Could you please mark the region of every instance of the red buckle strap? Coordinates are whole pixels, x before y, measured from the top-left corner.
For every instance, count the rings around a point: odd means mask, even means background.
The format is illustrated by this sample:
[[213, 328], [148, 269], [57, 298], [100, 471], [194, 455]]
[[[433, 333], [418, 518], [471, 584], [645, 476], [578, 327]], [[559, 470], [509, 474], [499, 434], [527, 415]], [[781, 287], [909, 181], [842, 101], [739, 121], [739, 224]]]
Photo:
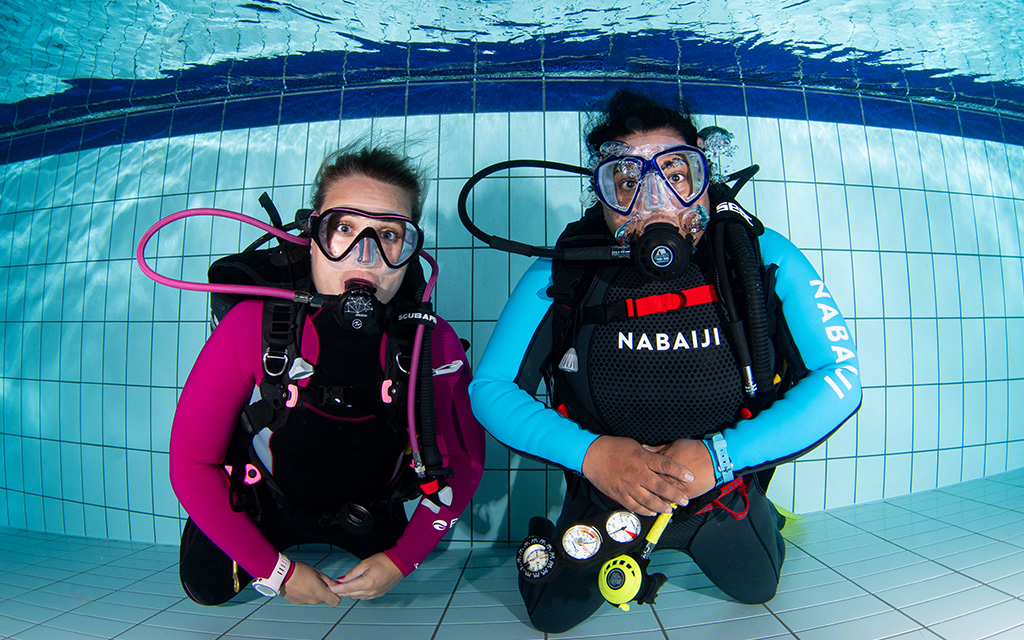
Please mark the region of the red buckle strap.
[[711, 303], [719, 300], [717, 293], [713, 285], [708, 284], [679, 292], [670, 292], [637, 299], [625, 299], [626, 307], [628, 317], [638, 317], [658, 313], [662, 313], [675, 310], [683, 307]]
[[[723, 510], [736, 520], [741, 520], [747, 516], [749, 509], [749, 500], [745, 476], [736, 479], [722, 486], [719, 497], [702, 509], [697, 512], [698, 515], [710, 512], [716, 507]], [[738, 490], [744, 504], [742, 511], [734, 511], [725, 506], [721, 500], [734, 490]]]

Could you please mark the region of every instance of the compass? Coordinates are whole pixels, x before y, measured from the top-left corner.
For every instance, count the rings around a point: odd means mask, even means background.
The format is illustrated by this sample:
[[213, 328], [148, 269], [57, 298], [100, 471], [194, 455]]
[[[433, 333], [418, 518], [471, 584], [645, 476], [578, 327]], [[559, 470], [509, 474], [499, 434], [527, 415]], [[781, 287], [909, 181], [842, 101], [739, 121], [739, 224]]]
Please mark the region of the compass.
[[531, 535], [525, 539], [517, 552], [516, 559], [517, 568], [522, 576], [531, 580], [542, 580], [550, 575], [556, 566], [556, 554], [552, 540], [539, 536]]

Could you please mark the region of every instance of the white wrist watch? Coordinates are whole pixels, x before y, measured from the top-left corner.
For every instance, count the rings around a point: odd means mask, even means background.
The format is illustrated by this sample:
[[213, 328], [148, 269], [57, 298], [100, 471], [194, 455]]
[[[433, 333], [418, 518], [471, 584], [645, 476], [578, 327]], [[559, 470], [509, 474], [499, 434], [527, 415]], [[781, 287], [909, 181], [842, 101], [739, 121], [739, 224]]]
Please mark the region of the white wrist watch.
[[264, 596], [271, 597], [279, 595], [281, 588], [284, 583], [290, 576], [293, 566], [292, 562], [283, 554], [279, 553], [278, 563], [269, 577], [265, 578], [258, 578], [253, 581], [253, 585], [254, 589]]

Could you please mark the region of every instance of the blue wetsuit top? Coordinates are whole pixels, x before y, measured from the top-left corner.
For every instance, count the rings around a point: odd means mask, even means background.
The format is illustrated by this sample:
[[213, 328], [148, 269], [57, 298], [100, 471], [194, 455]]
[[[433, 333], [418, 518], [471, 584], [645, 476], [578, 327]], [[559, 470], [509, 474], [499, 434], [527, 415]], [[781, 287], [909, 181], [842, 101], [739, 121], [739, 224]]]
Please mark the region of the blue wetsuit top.
[[[819, 275], [805, 257], [789, 240], [768, 228], [759, 240], [764, 265], [778, 264], [776, 291], [787, 323], [809, 374], [797, 382], [782, 398], [750, 420], [744, 420], [723, 433], [737, 475], [775, 465], [803, 454], [824, 440], [858, 408], [861, 398], [859, 366], [853, 341], [845, 321]], [[553, 300], [546, 293], [552, 282], [550, 259], [537, 259], [522, 277], [500, 316], [469, 390], [475, 416], [495, 438], [512, 448], [580, 473], [589, 445], [598, 437], [539, 401], [515, 383], [521, 364]]]

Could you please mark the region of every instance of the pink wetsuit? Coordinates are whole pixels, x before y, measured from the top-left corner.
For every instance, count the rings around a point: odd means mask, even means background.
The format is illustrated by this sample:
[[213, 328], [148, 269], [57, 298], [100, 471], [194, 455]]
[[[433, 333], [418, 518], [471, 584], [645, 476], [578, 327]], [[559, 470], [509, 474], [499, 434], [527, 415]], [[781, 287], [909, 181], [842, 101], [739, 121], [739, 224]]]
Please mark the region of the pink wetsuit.
[[[239, 304], [224, 317], [203, 348], [185, 384], [175, 414], [169, 448], [170, 479], [174, 490], [184, 508], [203, 533], [253, 577], [268, 577], [278, 562], [278, 552], [245, 513], [236, 513], [229, 507], [229, 483], [223, 468], [225, 455], [240, 414], [263, 376], [261, 356], [262, 334], [262, 302], [250, 299]], [[436, 546], [469, 503], [482, 475], [485, 448], [484, 431], [471, 412], [467, 390], [472, 376], [462, 345], [451, 327], [440, 318], [432, 334], [433, 368], [462, 361], [458, 370], [434, 375], [434, 397], [437, 437], [445, 465], [454, 469], [449, 481], [454, 494], [452, 504], [436, 513], [422, 504], [417, 505], [409, 523], [396, 545], [385, 552], [405, 576], [412, 572]], [[301, 356], [315, 366], [319, 357], [319, 340], [311, 319], [307, 317], [302, 333]]]

